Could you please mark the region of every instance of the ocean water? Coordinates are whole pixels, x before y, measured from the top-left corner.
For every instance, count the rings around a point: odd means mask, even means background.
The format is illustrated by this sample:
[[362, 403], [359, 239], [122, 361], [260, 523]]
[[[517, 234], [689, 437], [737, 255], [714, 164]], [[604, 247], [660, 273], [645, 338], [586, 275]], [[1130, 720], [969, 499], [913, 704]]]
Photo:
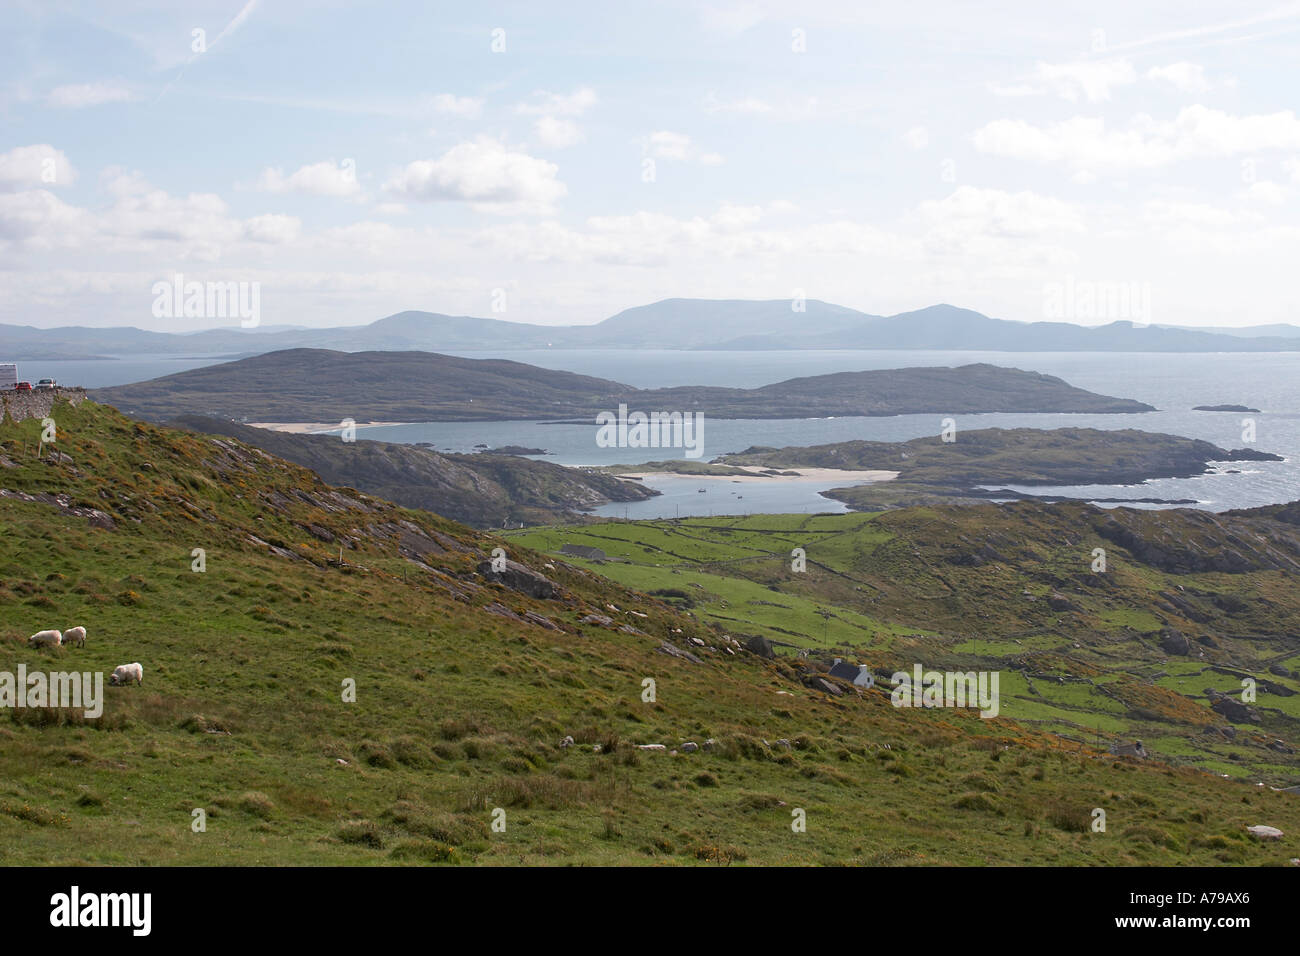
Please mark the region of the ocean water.
[[[502, 358], [611, 379], [641, 388], [692, 384], [752, 387], [791, 378], [839, 371], [918, 366], [952, 366], [981, 362], [1053, 374], [1076, 386], [1109, 395], [1136, 399], [1156, 406], [1157, 412], [1126, 415], [1004, 414], [956, 415], [958, 431], [987, 427], [1058, 427], [1135, 428], [1203, 439], [1225, 448], [1251, 447], [1285, 456], [1284, 462], [1226, 464], [1199, 478], [1154, 480], [1139, 486], [1022, 488], [1037, 493], [1132, 499], [1150, 497], [1193, 500], [1213, 511], [1300, 499], [1300, 353], [1022, 353], [943, 351], [861, 350], [755, 352], [687, 352], [672, 350], [503, 350], [454, 353], [473, 358]], [[595, 445], [596, 426], [519, 421], [486, 423], [428, 423], [358, 429], [363, 437], [396, 442], [428, 442], [441, 451], [471, 452], [479, 444], [494, 447], [511, 444], [547, 449], [545, 460], [568, 465], [626, 464], [685, 457], [681, 449], [603, 449]], [[872, 418], [726, 420], [705, 418], [702, 461], [755, 445], [810, 445], [854, 439], [895, 441], [939, 434], [941, 414]], [[841, 510], [842, 506], [815, 493], [824, 488], [803, 482], [746, 483], [739, 495], [724, 483], [653, 478], [664, 495], [646, 502], [605, 506], [597, 513], [634, 517], [670, 516], [674, 514]], [[221, 361], [217, 356], [171, 357], [132, 356], [113, 361], [23, 363], [23, 377], [54, 377], [65, 383], [97, 387], [136, 381]], [[1196, 412], [1193, 405], [1238, 404], [1260, 409], [1260, 414]], [[1245, 418], [1255, 421], [1254, 444], [1242, 439]]]
[[[1043, 487], [1009, 486], [1032, 493], [1132, 500], [1141, 498], [1190, 499], [1213, 511], [1300, 499], [1300, 353], [1241, 354], [929, 352], [925, 351], [704, 352], [600, 350], [553, 352], [492, 352], [493, 356], [610, 378], [640, 387], [698, 384], [752, 387], [788, 378], [850, 370], [985, 362], [1047, 373], [1087, 390], [1154, 404], [1156, 412], [1124, 415], [1000, 414], [954, 416], [959, 430], [989, 427], [1059, 427], [1132, 428], [1202, 439], [1228, 449], [1249, 447], [1282, 455], [1287, 461], [1226, 463], [1197, 478], [1155, 480], [1136, 486]], [[568, 465], [627, 464], [686, 457], [680, 449], [598, 448], [595, 425], [560, 425], [537, 422], [437, 423], [364, 429], [365, 436], [383, 440], [432, 442], [440, 450], [470, 452], [479, 442], [494, 447], [509, 443], [547, 449], [546, 460]], [[942, 415], [781, 420], [705, 420], [703, 435], [704, 460], [753, 446], [813, 445], [854, 439], [897, 441], [938, 434]], [[816, 493], [835, 484], [818, 486], [773, 480], [766, 488], [747, 482], [742, 497], [714, 489], [716, 482], [655, 478], [647, 481], [665, 494], [636, 504], [610, 504], [595, 513], [640, 518], [703, 514], [843, 510], [841, 505]], [[1258, 414], [1192, 411], [1195, 405], [1234, 404], [1261, 409]], [[1254, 443], [1246, 441], [1244, 418], [1255, 421]]]

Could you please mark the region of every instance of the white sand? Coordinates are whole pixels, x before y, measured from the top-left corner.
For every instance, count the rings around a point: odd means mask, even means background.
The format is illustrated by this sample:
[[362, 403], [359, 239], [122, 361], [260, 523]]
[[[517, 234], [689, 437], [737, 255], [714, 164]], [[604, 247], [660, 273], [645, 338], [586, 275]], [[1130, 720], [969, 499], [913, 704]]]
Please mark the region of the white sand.
[[[262, 423], [245, 423], [249, 426], [293, 434], [311, 434], [341, 430], [344, 426], [340, 423], [286, 423], [264, 422]], [[384, 426], [404, 424], [399, 422], [357, 422], [354, 427], [361, 428], [376, 426]]]
[[827, 468], [795, 468], [778, 470], [797, 472], [797, 475], [769, 475], [754, 467], [739, 466], [752, 473], [745, 475], [707, 475], [673, 472], [621, 472], [617, 476], [644, 480], [657, 477], [672, 478], [687, 478], [713, 482], [735, 482], [744, 483], [757, 481], [828, 482], [847, 484], [877, 482], [891, 480], [897, 477], [900, 472], [883, 470], [850, 470]]

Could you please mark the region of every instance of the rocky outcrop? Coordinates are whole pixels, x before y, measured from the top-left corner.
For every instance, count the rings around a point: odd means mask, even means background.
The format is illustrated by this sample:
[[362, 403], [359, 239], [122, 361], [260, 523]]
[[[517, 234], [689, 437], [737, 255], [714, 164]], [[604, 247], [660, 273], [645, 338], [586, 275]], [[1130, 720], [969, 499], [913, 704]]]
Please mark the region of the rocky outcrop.
[[1168, 654], [1180, 656], [1187, 656], [1190, 652], [1190, 643], [1185, 635], [1176, 630], [1170, 629], [1163, 633], [1160, 642], [1160, 648]]
[[1260, 716], [1253, 708], [1225, 695], [1214, 696], [1211, 706], [1213, 710], [1235, 723], [1260, 723]]
[[492, 559], [479, 562], [477, 568], [478, 572], [489, 580], [536, 599], [547, 600], [559, 597], [561, 589], [545, 576], [520, 563], [510, 560], [505, 561], [501, 570], [496, 570]]
[[344, 442], [336, 435], [290, 434], [204, 416], [183, 416], [168, 423], [201, 433], [228, 436], [311, 470], [331, 484], [360, 489], [399, 504], [426, 510], [478, 527], [501, 527], [503, 523], [546, 523], [614, 501], [639, 501], [659, 493], [639, 483], [588, 470], [508, 455], [481, 454], [465, 455], [440, 453], [423, 446], [365, 440]]

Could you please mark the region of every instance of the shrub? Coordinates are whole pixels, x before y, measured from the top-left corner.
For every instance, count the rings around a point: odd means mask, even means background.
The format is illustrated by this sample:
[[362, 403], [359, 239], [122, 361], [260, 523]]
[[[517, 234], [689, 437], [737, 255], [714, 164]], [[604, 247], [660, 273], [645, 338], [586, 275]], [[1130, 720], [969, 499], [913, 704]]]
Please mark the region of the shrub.
[[342, 842], [352, 845], [359, 845], [381, 850], [385, 846], [382, 834], [374, 824], [368, 821], [354, 821], [343, 826], [338, 832], [337, 836]]
[[275, 805], [269, 796], [264, 793], [256, 791], [248, 791], [241, 795], [237, 802], [240, 809], [251, 815], [265, 820], [270, 818], [273, 814]]
[[977, 792], [970, 792], [963, 795], [955, 801], [954, 806], [959, 809], [981, 812], [1001, 813], [1001, 809], [994, 798], [985, 793]]

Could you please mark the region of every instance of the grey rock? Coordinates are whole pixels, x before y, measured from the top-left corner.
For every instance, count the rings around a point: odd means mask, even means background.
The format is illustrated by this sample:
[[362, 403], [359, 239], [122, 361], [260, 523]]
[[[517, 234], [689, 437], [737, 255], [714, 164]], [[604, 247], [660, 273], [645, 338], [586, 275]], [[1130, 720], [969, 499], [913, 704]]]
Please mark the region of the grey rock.
[[515, 561], [507, 560], [502, 571], [495, 570], [491, 559], [480, 562], [477, 566], [477, 571], [490, 581], [499, 583], [511, 589], [537, 599], [552, 599], [559, 596], [560, 590], [556, 585], [543, 575]]

